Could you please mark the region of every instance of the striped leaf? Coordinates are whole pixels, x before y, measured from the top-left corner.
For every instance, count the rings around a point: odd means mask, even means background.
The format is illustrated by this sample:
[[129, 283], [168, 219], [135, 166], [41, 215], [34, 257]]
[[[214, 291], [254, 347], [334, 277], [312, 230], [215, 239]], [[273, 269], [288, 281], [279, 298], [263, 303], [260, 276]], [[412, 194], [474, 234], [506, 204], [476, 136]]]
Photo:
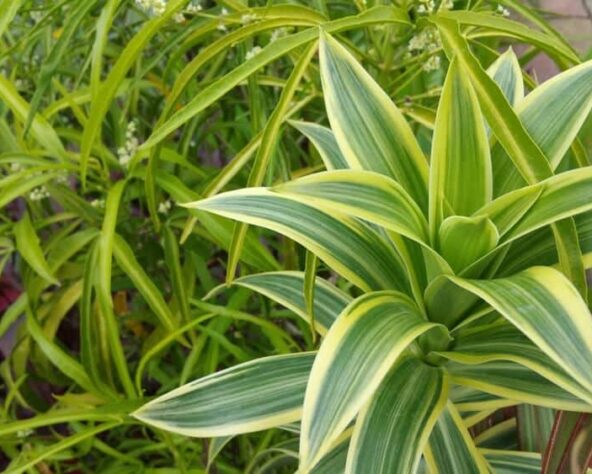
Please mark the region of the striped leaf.
[[[447, 54], [451, 58], [457, 58], [464, 74], [468, 75], [475, 90], [482, 111], [488, 123], [501, 146], [506, 150], [514, 165], [527, 183], [532, 184], [549, 177], [552, 173], [550, 165], [545, 156], [530, 136], [497, 84], [487, 74], [471, 51], [466, 39], [460, 33], [458, 23], [445, 17], [438, 16], [433, 19], [439, 30], [443, 40]], [[496, 157], [492, 155], [492, 160], [495, 161]]]
[[262, 430], [300, 420], [305, 389], [316, 353], [298, 353], [293, 354], [260, 358], [210, 375], [184, 385], [146, 404], [132, 414], [136, 418], [155, 427], [188, 436], [201, 437], [214, 437], [240, 434]]
[[348, 163], [340, 150], [332, 130], [314, 123], [293, 120], [288, 122], [308, 138], [315, 147], [319, 153], [327, 170], [347, 169], [349, 167]]
[[335, 211], [353, 216], [384, 227], [419, 242], [427, 242], [427, 225], [425, 219], [420, 210], [401, 185], [389, 178], [373, 172], [343, 170], [330, 172], [319, 173], [276, 186], [272, 190], [331, 213]]
[[510, 46], [487, 70], [488, 75], [497, 83], [509, 103], [514, 107], [524, 98], [524, 85], [521, 68], [516, 55]]
[[455, 277], [449, 277], [453, 283], [483, 299], [521, 331], [550, 358], [585, 388], [588, 394], [592, 394], [592, 329], [590, 312], [574, 286], [557, 270], [547, 267], [534, 267], [511, 277], [492, 280], [465, 280]]
[[468, 216], [491, 200], [492, 190], [492, 179], [488, 140], [478, 100], [467, 76], [460, 68], [457, 60], [453, 60], [448, 71], [439, 103], [433, 139], [430, 166], [430, 228], [433, 238], [443, 220], [450, 215]]
[[312, 369], [305, 397], [300, 444], [300, 470], [307, 473], [331, 447], [334, 442], [373, 394], [403, 351], [418, 337], [431, 329], [441, 327], [425, 320], [415, 305], [408, 297], [396, 292], [376, 292], [366, 294], [353, 301], [341, 314], [326, 335]]
[[495, 361], [508, 361], [520, 364], [528, 368], [592, 406], [592, 398], [586, 389], [582, 386], [547, 356], [517, 329], [506, 321], [502, 320], [495, 323], [478, 325], [461, 329], [454, 333], [454, 343], [449, 352], [440, 352], [439, 354], [458, 362], [472, 365]]
[[429, 444], [424, 452], [430, 472], [446, 474], [484, 474], [489, 473], [488, 465], [480, 452], [476, 447], [454, 404], [448, 402], [445, 409], [441, 414], [429, 438]]
[[423, 211], [427, 210], [427, 192], [428, 170], [427, 162], [413, 135], [412, 131], [401, 113], [388, 96], [347, 50], [327, 34], [322, 34], [320, 46], [320, 66], [325, 104], [331, 127], [343, 155], [352, 169], [364, 169], [378, 172], [397, 180], [413, 198]]
[[394, 365], [371, 400], [357, 418], [348, 455], [347, 473], [369, 472], [374, 473], [412, 473], [416, 471], [422, 451], [433, 427], [445, 406], [448, 396], [448, 379], [441, 369], [427, 365], [418, 359], [409, 357]]
[[491, 394], [506, 400], [515, 400], [512, 404], [527, 403], [545, 407], [575, 411], [590, 411], [590, 404], [582, 401], [577, 397], [550, 382], [545, 378], [521, 364], [507, 361], [495, 361], [472, 365], [455, 362], [450, 362], [446, 365], [446, 369], [450, 375], [453, 383]]
[[524, 452], [507, 450], [487, 449], [480, 449], [480, 451], [496, 474], [539, 474], [541, 471], [541, 454], [534, 452]]
[[[548, 159], [552, 168], [556, 168], [574, 140], [579, 130], [592, 109], [592, 61], [588, 61], [580, 65], [559, 74], [533, 90], [517, 107], [516, 111], [520, 120], [529, 134]], [[500, 195], [518, 187], [524, 182], [514, 168], [511, 161], [500, 145], [496, 143], [492, 150], [492, 158], [494, 166], [494, 195]]]
[[[250, 275], [233, 280], [232, 285], [244, 287], [260, 293], [292, 311], [308, 322], [309, 318], [304, 297], [304, 273], [295, 271], [282, 271], [280, 272], [272, 272]], [[324, 335], [337, 317], [351, 301], [351, 297], [322, 278], [317, 277], [315, 281], [314, 302], [315, 326], [318, 332]], [[219, 286], [206, 297], [210, 297], [222, 290], [226, 286]]]
[[250, 188], [241, 190], [228, 192], [203, 200], [184, 205], [250, 224], [261, 226], [276, 231], [293, 239], [305, 247], [350, 281], [365, 290], [394, 288], [409, 292], [407, 280], [397, 256], [391, 245], [372, 228], [358, 221], [335, 213], [331, 215], [264, 188]]

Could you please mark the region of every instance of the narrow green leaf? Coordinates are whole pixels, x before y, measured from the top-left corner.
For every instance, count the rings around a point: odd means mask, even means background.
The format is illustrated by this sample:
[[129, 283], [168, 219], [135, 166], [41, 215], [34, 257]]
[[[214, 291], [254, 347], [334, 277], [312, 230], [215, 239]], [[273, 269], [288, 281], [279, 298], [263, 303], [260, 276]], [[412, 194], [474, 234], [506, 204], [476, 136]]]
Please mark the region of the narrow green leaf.
[[441, 369], [429, 366], [415, 358], [406, 358], [395, 365], [384, 379], [374, 396], [357, 418], [348, 455], [347, 473], [368, 472], [377, 473], [412, 473], [416, 471], [422, 451], [441, 412], [445, 408], [448, 395], [448, 380]]
[[90, 10], [95, 6], [97, 0], [87, 0], [77, 4], [73, 4], [65, 16], [65, 21], [62, 28], [60, 36], [44, 59], [38, 71], [38, 77], [36, 84], [35, 91], [31, 100], [29, 109], [24, 128], [24, 133], [27, 133], [40, 106], [41, 100], [51, 84], [52, 77], [60, 65], [62, 61], [71, 40], [80, 24], [85, 18]]
[[113, 240], [113, 254], [119, 266], [127, 275], [148, 304], [163, 326], [169, 331], [175, 330], [177, 324], [175, 318], [159, 290], [144, 270], [136, 258], [132, 249], [122, 237], [114, 233]]
[[327, 34], [323, 34], [321, 38], [320, 55], [321, 78], [328, 117], [337, 142], [350, 168], [371, 170], [393, 178], [401, 184], [424, 212], [427, 208], [427, 192], [428, 170], [427, 162], [411, 130], [404, 117], [388, 96], [345, 48]]
[[305, 389], [315, 355], [315, 353], [300, 353], [260, 358], [210, 375], [180, 387], [148, 403], [132, 414], [135, 418], [159, 428], [188, 436], [205, 437], [232, 435], [262, 430], [300, 420]]
[[320, 155], [327, 170], [348, 169], [349, 166], [347, 161], [340, 150], [334, 135], [330, 129], [314, 123], [292, 120], [289, 123], [308, 138], [316, 148]]
[[10, 25], [13, 19], [17, 13], [19, 9], [24, 2], [24, 0], [0, 0], [0, 37], [2, 37], [4, 33], [6, 28]]
[[458, 60], [453, 59], [448, 71], [439, 103], [432, 146], [430, 166], [430, 227], [433, 238], [443, 220], [450, 215], [461, 216], [468, 216], [491, 200], [492, 192], [491, 163], [487, 135], [476, 95], [468, 78], [459, 67]]
[[560, 473], [581, 474], [587, 473], [592, 453], [592, 416], [588, 413], [577, 413], [562, 411], [557, 413], [549, 441], [544, 453], [541, 473], [546, 474]]
[[440, 326], [426, 322], [414, 303], [407, 297], [397, 292], [376, 292], [366, 294], [353, 301], [341, 314], [325, 336], [312, 369], [305, 397], [300, 442], [300, 471], [307, 472], [329, 451], [333, 443], [374, 393], [395, 362], [407, 347], [420, 335], [434, 328], [444, 329]]
[[174, 297], [183, 319], [186, 322], [191, 319], [183, 274], [181, 266], [179, 247], [176, 236], [169, 226], [164, 226], [162, 230], [164, 251], [165, 255], [165, 260], [170, 273]]
[[317, 342], [316, 341], [315, 312], [315, 305], [316, 275], [318, 264], [318, 259], [314, 253], [307, 251], [305, 260], [304, 291], [304, 297], [306, 308], [306, 313], [308, 314], [312, 333], [313, 343]]
[[[226, 93], [257, 70], [274, 60], [307, 43], [317, 39], [319, 32], [317, 28], [311, 28], [286, 37], [281, 38], [264, 48], [259, 54], [245, 62], [221, 78], [205, 88], [184, 107], [158, 128], [153, 133], [141, 148], [146, 149], [156, 145], [173, 131], [181, 126], [200, 112], [215, 102]], [[330, 32], [336, 32], [378, 23], [390, 23], [409, 24], [407, 14], [403, 10], [392, 7], [378, 6], [364, 11], [358, 15], [342, 18], [322, 24], [324, 30]]]
[[37, 274], [50, 284], [58, 285], [60, 284], [53, 274], [45, 258], [43, 251], [41, 247], [39, 238], [36, 233], [28, 212], [25, 212], [20, 220], [15, 224], [13, 229], [15, 237], [16, 245], [18, 251], [22, 257]]
[[425, 453], [427, 462], [430, 472], [462, 474], [486, 474], [490, 472], [487, 463], [480, 452], [476, 447], [454, 404], [449, 402], [440, 416], [429, 438], [429, 447]]

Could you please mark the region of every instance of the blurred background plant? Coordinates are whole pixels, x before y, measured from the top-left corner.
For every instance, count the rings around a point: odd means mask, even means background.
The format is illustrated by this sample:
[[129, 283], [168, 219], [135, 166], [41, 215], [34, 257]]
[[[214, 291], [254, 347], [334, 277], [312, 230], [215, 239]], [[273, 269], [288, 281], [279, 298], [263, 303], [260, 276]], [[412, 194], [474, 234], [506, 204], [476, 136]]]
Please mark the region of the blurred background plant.
[[[454, 13], [482, 65], [491, 65], [505, 45], [515, 45], [526, 73], [540, 56], [562, 71], [587, 54], [574, 51], [536, 9], [515, 0], [292, 1], [116, 0], [60, 1], [0, 0], [0, 311], [1, 389], [0, 465], [10, 472], [198, 472], [283, 472], [282, 446], [292, 441], [289, 427], [227, 439], [188, 439], [144, 426], [127, 415], [150, 397], [217, 370], [264, 355], [296, 352], [317, 346], [307, 325], [291, 311], [239, 286], [205, 301], [203, 297], [230, 276], [277, 270], [303, 270], [305, 252], [292, 241], [260, 229], [249, 228], [240, 251], [233, 222], [176, 205], [229, 189], [284, 181], [322, 169], [322, 159], [291, 118], [326, 124], [316, 57], [309, 44], [317, 38], [319, 24], [340, 37], [406, 114], [425, 151], [431, 147], [431, 127], [447, 64], [437, 31], [424, 20], [431, 14]], [[549, 410], [521, 407], [496, 412], [472, 429], [490, 445], [544, 451], [555, 414]], [[354, 296], [358, 290], [321, 267], [318, 271]], [[590, 124], [581, 137], [590, 144]], [[481, 433], [495, 426], [494, 439]]]

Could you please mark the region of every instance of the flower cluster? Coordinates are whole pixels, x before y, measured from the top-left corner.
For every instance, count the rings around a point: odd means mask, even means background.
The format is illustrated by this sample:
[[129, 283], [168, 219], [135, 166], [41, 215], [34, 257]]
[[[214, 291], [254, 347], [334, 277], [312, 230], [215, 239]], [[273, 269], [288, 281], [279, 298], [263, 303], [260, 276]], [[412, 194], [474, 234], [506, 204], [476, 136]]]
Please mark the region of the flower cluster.
[[95, 208], [104, 208], [105, 206], [105, 200], [96, 198], [97, 199], [93, 199], [90, 203], [91, 206]]
[[168, 214], [172, 206], [172, 202], [169, 200], [167, 200], [160, 203], [159, 202], [158, 212], [162, 214]]
[[497, 8], [496, 13], [504, 17], [509, 17], [511, 12], [502, 5], [500, 3]]
[[252, 59], [262, 51], [262, 48], [259, 46], [255, 46], [247, 52], [245, 56], [245, 59], [248, 60]]
[[40, 201], [44, 199], [49, 197], [50, 195], [46, 187], [45, 186], [41, 186], [37, 188], [34, 188], [29, 194], [29, 199], [32, 201]]
[[[433, 13], [436, 9], [436, 4], [434, 0], [420, 0], [416, 10], [417, 14], [429, 14]], [[438, 10], [442, 11], [443, 10], [449, 10], [453, 9], [454, 5], [454, 0], [442, 0]]]
[[167, 4], [166, 5], [166, 0], [135, 0], [136, 5], [145, 11], [155, 16], [160, 16], [165, 12]]
[[438, 30], [435, 28], [431, 27], [423, 30], [418, 34], [412, 37], [410, 41], [409, 40], [408, 50], [410, 54], [419, 54], [426, 53], [431, 54], [430, 58], [422, 65], [423, 70], [429, 72], [440, 68], [441, 58], [436, 54], [432, 54], [441, 48], [441, 39]]
[[119, 162], [122, 166], [127, 167], [131, 159], [136, 152], [139, 145], [139, 142], [136, 136], [136, 125], [134, 121], [128, 123], [126, 134], [126, 142], [124, 146], [119, 148], [117, 151]]

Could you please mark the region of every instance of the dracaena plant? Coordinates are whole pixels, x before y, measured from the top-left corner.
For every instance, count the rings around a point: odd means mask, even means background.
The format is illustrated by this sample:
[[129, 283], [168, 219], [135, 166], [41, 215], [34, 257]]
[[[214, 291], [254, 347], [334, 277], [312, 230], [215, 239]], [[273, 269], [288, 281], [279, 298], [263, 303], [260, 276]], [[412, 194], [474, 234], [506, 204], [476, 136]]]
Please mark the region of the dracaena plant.
[[[275, 272], [241, 277], [233, 283], [267, 295], [307, 319], [322, 338], [318, 351], [267, 356], [194, 381], [146, 404], [133, 415], [149, 424], [191, 437], [224, 437], [299, 422], [298, 473], [343, 470], [347, 472], [398, 473], [416, 472], [421, 461], [432, 472], [471, 473], [495, 471], [500, 460], [495, 453], [478, 448], [467, 429], [472, 414], [518, 403], [582, 412], [592, 412], [592, 321], [587, 304], [586, 265], [590, 260], [592, 169], [577, 146], [576, 135], [592, 106], [592, 62], [577, 65], [524, 95], [523, 78], [515, 55], [510, 49], [486, 71], [473, 56], [456, 23], [440, 17], [433, 21], [439, 30], [450, 62], [435, 118], [430, 158], [425, 156], [401, 112], [346, 48], [325, 33], [320, 36], [320, 72], [329, 127], [295, 121], [294, 125], [316, 145], [328, 170], [268, 188], [255, 187], [232, 191], [185, 205], [248, 224], [268, 228], [299, 242], [310, 254], [306, 272]], [[316, 257], [361, 292], [356, 299], [314, 274]], [[510, 465], [521, 459], [506, 452]]]

